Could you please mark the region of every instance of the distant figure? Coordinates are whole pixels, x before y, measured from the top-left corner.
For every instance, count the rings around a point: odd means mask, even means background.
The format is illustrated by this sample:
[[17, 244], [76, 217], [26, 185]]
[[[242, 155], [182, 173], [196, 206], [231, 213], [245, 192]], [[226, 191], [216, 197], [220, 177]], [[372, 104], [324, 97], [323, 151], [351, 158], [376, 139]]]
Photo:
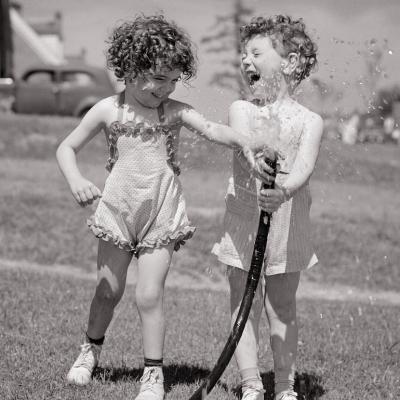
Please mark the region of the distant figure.
[[383, 126], [385, 137], [391, 137], [393, 131], [395, 127], [395, 121], [393, 117], [394, 116], [389, 115], [384, 119]]
[[394, 141], [399, 145], [400, 145], [400, 128], [398, 127], [397, 127], [392, 131], [392, 135], [391, 136]]
[[[112, 319], [114, 311], [124, 292], [128, 267], [134, 254], [138, 259], [138, 276], [136, 288], [136, 300], [141, 322], [145, 366], [137, 400], [162, 400], [164, 396], [163, 373], [162, 369], [165, 326], [163, 305], [164, 287], [173, 252], [193, 236], [195, 229], [188, 220], [179, 174], [177, 151], [180, 130], [183, 125], [215, 142], [243, 149], [250, 163], [254, 161], [242, 135], [225, 126], [208, 122], [188, 105], [169, 98], [181, 78], [189, 80], [197, 71], [190, 38], [173, 23], [165, 20], [163, 16], [138, 16], [132, 21], [123, 23], [113, 31], [107, 55], [109, 66], [119, 80], [124, 80], [126, 87], [123, 92], [99, 101], [85, 116], [80, 123], [59, 146], [57, 152], [58, 163], [77, 202], [83, 207], [100, 198], [95, 214], [88, 222], [90, 229], [100, 239], [98, 245], [97, 288], [91, 304], [85, 340], [79, 356], [68, 373], [68, 382], [78, 385], [89, 384], [94, 369], [98, 363], [106, 331]], [[76, 153], [103, 129], [105, 131], [109, 147], [109, 157], [106, 168], [110, 171], [103, 192], [81, 174], [77, 166]]]
[[394, 142], [399, 145], [400, 141], [400, 130], [393, 116], [389, 115], [384, 120], [383, 127], [384, 129], [385, 141]]
[[274, 189], [260, 190], [260, 182], [254, 175], [240, 152], [235, 151], [233, 157], [233, 175], [230, 180], [226, 197], [226, 208], [224, 220], [224, 234], [213, 250], [221, 262], [227, 265], [230, 288], [231, 316], [233, 324], [236, 319], [247, 281], [247, 273], [251, 262], [259, 218], [259, 207], [272, 215], [263, 269], [263, 292], [258, 289], [253, 307], [235, 354], [242, 382], [242, 400], [264, 400], [264, 390], [258, 367], [258, 331], [261, 312], [264, 306], [270, 326], [270, 340], [274, 362], [275, 386], [275, 400], [296, 400], [297, 396], [294, 387], [298, 334], [296, 311], [296, 294], [301, 272], [317, 263], [311, 240], [310, 211], [311, 197], [308, 183], [318, 157], [324, 122], [321, 117], [298, 103], [292, 97], [293, 91], [312, 71], [317, 61], [316, 46], [306, 32], [304, 22], [280, 15], [272, 18], [256, 17], [248, 24], [241, 27], [242, 58], [241, 65], [243, 76], [250, 90], [258, 102], [236, 101], [230, 106], [229, 121], [231, 127], [250, 136], [255, 135], [279, 155], [279, 167]]
[[357, 142], [360, 123], [360, 117], [358, 113], [354, 113], [351, 118], [343, 124], [342, 131], [342, 141], [347, 144], [352, 145], [353, 145]]

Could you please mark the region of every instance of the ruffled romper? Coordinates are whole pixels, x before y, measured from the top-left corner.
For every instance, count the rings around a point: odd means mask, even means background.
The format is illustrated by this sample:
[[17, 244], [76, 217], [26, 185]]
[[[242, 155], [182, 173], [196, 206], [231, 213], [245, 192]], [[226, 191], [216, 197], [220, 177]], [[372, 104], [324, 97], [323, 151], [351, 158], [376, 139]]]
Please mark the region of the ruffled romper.
[[[257, 200], [257, 193], [260, 187], [260, 181], [255, 179], [250, 173], [242, 153], [234, 150], [233, 163], [233, 175], [230, 179], [226, 196], [226, 209], [224, 217], [224, 232], [220, 242], [214, 245], [212, 251], [222, 263], [245, 270], [249, 269], [253, 252], [260, 211]], [[278, 210], [272, 214], [271, 222], [264, 260], [264, 275], [271, 275], [299, 271], [310, 267], [318, 261], [314, 253], [311, 238], [310, 210], [311, 200], [309, 185], [306, 184], [290, 199], [282, 204]], [[280, 171], [276, 178], [276, 182], [282, 184], [292, 168], [298, 149], [302, 133], [302, 129], [292, 127], [286, 118], [281, 120], [280, 153], [285, 157], [280, 163]], [[254, 120], [257, 109], [253, 108], [250, 121]], [[303, 126], [302, 121], [297, 121], [297, 126]]]
[[[103, 192], [94, 215], [88, 221], [89, 227], [97, 237], [107, 241], [113, 241], [119, 248], [133, 252], [137, 257], [144, 248], [156, 248], [174, 241], [176, 250], [188, 239], [192, 237], [196, 227], [191, 226], [187, 216], [185, 202], [179, 177], [179, 168], [175, 159], [176, 151], [170, 128], [159, 123], [151, 126], [141, 123], [125, 122], [126, 107], [122, 105], [119, 110], [118, 119], [109, 126], [109, 157], [106, 167], [110, 173], [106, 181]], [[158, 109], [159, 121], [164, 122], [164, 109], [162, 103]]]

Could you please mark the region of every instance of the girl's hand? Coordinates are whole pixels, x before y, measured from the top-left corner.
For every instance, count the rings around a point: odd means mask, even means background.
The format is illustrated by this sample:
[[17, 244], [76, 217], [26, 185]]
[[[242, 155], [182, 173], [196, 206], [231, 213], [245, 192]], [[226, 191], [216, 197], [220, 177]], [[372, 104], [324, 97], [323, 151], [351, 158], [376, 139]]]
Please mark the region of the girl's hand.
[[93, 201], [101, 197], [101, 191], [90, 181], [82, 177], [77, 179], [70, 184], [70, 188], [73, 195], [75, 199], [82, 208], [88, 205], [93, 203]]
[[268, 213], [272, 213], [278, 210], [282, 203], [285, 202], [285, 194], [283, 190], [279, 188], [274, 189], [261, 189], [258, 196], [258, 204], [262, 210]]
[[254, 164], [252, 167], [252, 171], [251, 171], [256, 178], [260, 179], [263, 183], [270, 184], [275, 181], [274, 171], [273, 170], [266, 162], [262, 152], [261, 156], [257, 154], [254, 158]]

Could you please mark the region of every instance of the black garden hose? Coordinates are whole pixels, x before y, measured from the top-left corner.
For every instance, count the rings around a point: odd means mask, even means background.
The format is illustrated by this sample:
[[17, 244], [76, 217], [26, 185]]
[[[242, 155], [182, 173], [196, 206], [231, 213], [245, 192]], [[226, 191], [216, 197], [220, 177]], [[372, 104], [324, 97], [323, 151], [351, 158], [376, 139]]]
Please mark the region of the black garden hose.
[[[189, 400], [203, 400], [211, 391], [224, 371], [230, 361], [239, 342], [249, 315], [260, 277], [262, 269], [267, 240], [270, 226], [270, 215], [264, 211], [260, 212], [259, 222], [250, 268], [248, 274], [246, 285], [243, 297], [236, 320], [233, 326], [227, 341], [213, 369], [202, 384], [190, 398]], [[274, 177], [276, 174], [277, 159], [272, 160], [266, 159], [267, 164], [274, 169]], [[274, 188], [274, 182], [270, 184], [263, 184], [263, 189]]]

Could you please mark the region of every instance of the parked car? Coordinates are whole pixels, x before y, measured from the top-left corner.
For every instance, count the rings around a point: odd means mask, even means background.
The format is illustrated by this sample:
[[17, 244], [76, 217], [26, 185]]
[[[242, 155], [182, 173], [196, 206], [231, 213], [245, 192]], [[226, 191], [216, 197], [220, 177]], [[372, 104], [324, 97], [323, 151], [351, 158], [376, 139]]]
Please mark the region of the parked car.
[[57, 66], [44, 64], [29, 67], [22, 75], [20, 79], [13, 81], [8, 80], [8, 84], [0, 82], [0, 95], [13, 94], [12, 108], [15, 113], [38, 114], [68, 115], [82, 117], [97, 101], [114, 93], [115, 90], [107, 72], [105, 69], [85, 64], [66, 64]]

